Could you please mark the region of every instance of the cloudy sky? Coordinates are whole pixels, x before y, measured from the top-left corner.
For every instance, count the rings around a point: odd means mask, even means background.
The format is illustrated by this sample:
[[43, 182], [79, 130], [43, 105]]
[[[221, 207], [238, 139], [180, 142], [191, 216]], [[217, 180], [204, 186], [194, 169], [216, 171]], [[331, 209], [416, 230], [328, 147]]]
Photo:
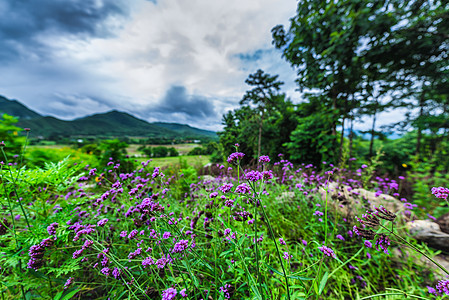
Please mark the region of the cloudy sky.
[[[128, 112], [148, 121], [178, 122], [210, 130], [220, 130], [223, 113], [236, 108], [245, 91], [249, 89], [244, 80], [259, 68], [285, 82], [282, 90], [295, 102], [300, 101], [301, 95], [296, 91], [294, 70], [282, 58], [280, 52], [271, 45], [271, 28], [279, 24], [288, 25], [290, 17], [295, 16], [296, 0], [38, 0], [0, 0], [0, 94], [10, 99], [17, 99], [40, 114], [55, 116], [67, 120], [115, 109]], [[381, 116], [378, 120], [379, 125], [390, 122], [398, 113]], [[355, 127], [363, 129], [370, 127], [368, 122]]]
[[17, 99], [38, 113], [69, 119], [116, 109], [129, 112], [145, 120], [185, 123], [201, 128], [219, 130], [223, 113], [238, 106], [239, 101], [248, 87], [244, 82], [248, 75], [260, 68], [273, 75], [278, 73], [285, 84], [284, 89], [292, 99], [301, 97], [295, 90], [295, 73], [271, 44], [271, 28], [278, 24], [286, 24], [295, 13], [296, 1], [292, 0], [129, 0], [0, 0], [0, 75], [0, 94], [10, 99]]

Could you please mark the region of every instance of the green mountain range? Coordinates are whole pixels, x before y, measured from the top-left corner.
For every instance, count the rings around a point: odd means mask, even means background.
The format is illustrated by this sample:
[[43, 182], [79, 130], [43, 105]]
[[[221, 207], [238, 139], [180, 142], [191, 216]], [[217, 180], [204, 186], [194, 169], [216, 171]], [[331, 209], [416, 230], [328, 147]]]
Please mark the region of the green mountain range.
[[93, 136], [102, 137], [142, 137], [168, 139], [179, 139], [186, 140], [191, 139], [208, 140], [217, 138], [216, 132], [195, 128], [184, 124], [159, 122], [151, 123], [137, 118], [130, 114], [115, 110], [105, 113], [92, 115], [69, 121], [61, 120], [57, 118], [49, 116], [43, 116], [25, 106], [16, 100], [10, 100], [4, 97], [0, 96], [0, 114], [5, 113], [19, 118], [18, 126], [24, 128], [30, 128], [33, 136], [47, 138], [56, 136], [71, 137]]

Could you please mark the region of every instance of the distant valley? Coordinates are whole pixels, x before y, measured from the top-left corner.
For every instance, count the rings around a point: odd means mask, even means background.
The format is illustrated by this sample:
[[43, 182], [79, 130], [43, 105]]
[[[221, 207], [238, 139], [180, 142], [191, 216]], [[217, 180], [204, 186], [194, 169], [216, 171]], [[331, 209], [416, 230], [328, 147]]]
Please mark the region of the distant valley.
[[10, 100], [0, 95], [0, 113], [14, 116], [19, 118], [18, 126], [24, 128], [30, 128], [32, 131], [32, 137], [39, 137], [44, 139], [62, 137], [95, 137], [99, 138], [126, 137], [137, 137], [154, 139], [199, 140], [214, 140], [218, 138], [216, 132], [196, 128], [184, 124], [159, 122], [151, 123], [137, 118], [131, 114], [114, 110], [105, 113], [92, 115], [68, 121], [49, 116], [43, 116], [27, 107], [16, 100]]

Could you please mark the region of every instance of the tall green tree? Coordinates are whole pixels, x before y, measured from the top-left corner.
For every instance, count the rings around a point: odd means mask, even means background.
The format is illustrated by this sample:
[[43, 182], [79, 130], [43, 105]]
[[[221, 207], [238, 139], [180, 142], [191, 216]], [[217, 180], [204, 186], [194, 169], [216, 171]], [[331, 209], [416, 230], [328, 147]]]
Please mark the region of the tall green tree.
[[344, 134], [345, 120], [355, 118], [354, 110], [361, 106], [361, 101], [365, 101], [372, 92], [372, 85], [367, 83], [371, 74], [365, 71], [361, 54], [363, 47], [363, 42], [370, 25], [369, 17], [373, 11], [382, 7], [382, 0], [379, 5], [371, 1], [372, 7], [366, 2], [357, 0], [329, 1], [304, 0], [298, 2], [297, 13], [291, 20], [290, 26], [286, 31], [281, 24], [272, 29], [273, 41], [275, 47], [282, 50], [283, 56], [297, 71], [298, 77], [296, 81], [301, 91], [305, 92], [311, 104], [319, 102], [310, 100], [311, 97], [320, 98], [318, 107], [322, 107], [330, 114], [327, 118], [330, 122], [332, 136], [337, 136], [336, 126], [342, 124], [342, 135]]
[[245, 105], [252, 104], [255, 108], [258, 127], [257, 157], [261, 157], [262, 133], [263, 124], [267, 109], [272, 109], [281, 98], [285, 98], [285, 95], [280, 94], [280, 88], [284, 83], [278, 80], [278, 75], [272, 76], [270, 74], [266, 74], [263, 70], [259, 69], [254, 74], [250, 74], [248, 78], [244, 81], [254, 89], [247, 91], [240, 102], [241, 105]]

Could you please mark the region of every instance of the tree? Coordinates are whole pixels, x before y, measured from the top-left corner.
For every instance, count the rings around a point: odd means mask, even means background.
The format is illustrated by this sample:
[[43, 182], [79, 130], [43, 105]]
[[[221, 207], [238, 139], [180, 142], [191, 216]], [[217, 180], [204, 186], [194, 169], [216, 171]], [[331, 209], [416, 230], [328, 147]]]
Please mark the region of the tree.
[[168, 150], [169, 154], [167, 154], [171, 157], [174, 157], [179, 156], [179, 152], [175, 149], [177, 148], [172, 147], [168, 148]]
[[363, 42], [370, 25], [369, 17], [371, 13], [383, 5], [371, 2], [371, 7], [365, 2], [357, 0], [329, 1], [303, 0], [298, 2], [297, 13], [291, 20], [290, 28], [286, 31], [281, 24], [272, 29], [273, 41], [275, 47], [282, 50], [283, 56], [297, 71], [298, 77], [296, 81], [301, 91], [306, 92], [305, 98], [319, 97], [326, 111], [332, 114], [327, 118], [330, 122], [331, 134], [336, 136], [336, 128], [338, 124], [342, 124], [342, 139], [343, 139], [345, 120], [350, 117], [351, 123], [356, 116], [355, 111], [368, 97], [372, 91], [372, 85], [366, 84], [371, 74], [365, 71], [361, 54]]
[[254, 74], [250, 74], [248, 78], [244, 81], [249, 85], [255, 87], [251, 90], [247, 91], [240, 102], [241, 105], [250, 104], [257, 106], [255, 109], [257, 118], [258, 130], [257, 157], [260, 157], [261, 153], [262, 133], [262, 129], [266, 110], [272, 108], [275, 104], [276, 100], [279, 96], [280, 86], [284, 84], [283, 82], [277, 80], [278, 75], [272, 76], [259, 69]]
[[[4, 147], [4, 151], [8, 160], [8, 161], [12, 162], [13, 159], [19, 155], [20, 155], [22, 147], [25, 141], [24, 137], [19, 136], [19, 134], [23, 129], [14, 125], [18, 122], [17, 118], [6, 114], [2, 114], [0, 121], [0, 141], [3, 141], [5, 145]], [[5, 161], [5, 157], [1, 155], [1, 161]]]
[[166, 157], [168, 154], [168, 149], [166, 147], [162, 146], [157, 146], [152, 149], [153, 157]]

